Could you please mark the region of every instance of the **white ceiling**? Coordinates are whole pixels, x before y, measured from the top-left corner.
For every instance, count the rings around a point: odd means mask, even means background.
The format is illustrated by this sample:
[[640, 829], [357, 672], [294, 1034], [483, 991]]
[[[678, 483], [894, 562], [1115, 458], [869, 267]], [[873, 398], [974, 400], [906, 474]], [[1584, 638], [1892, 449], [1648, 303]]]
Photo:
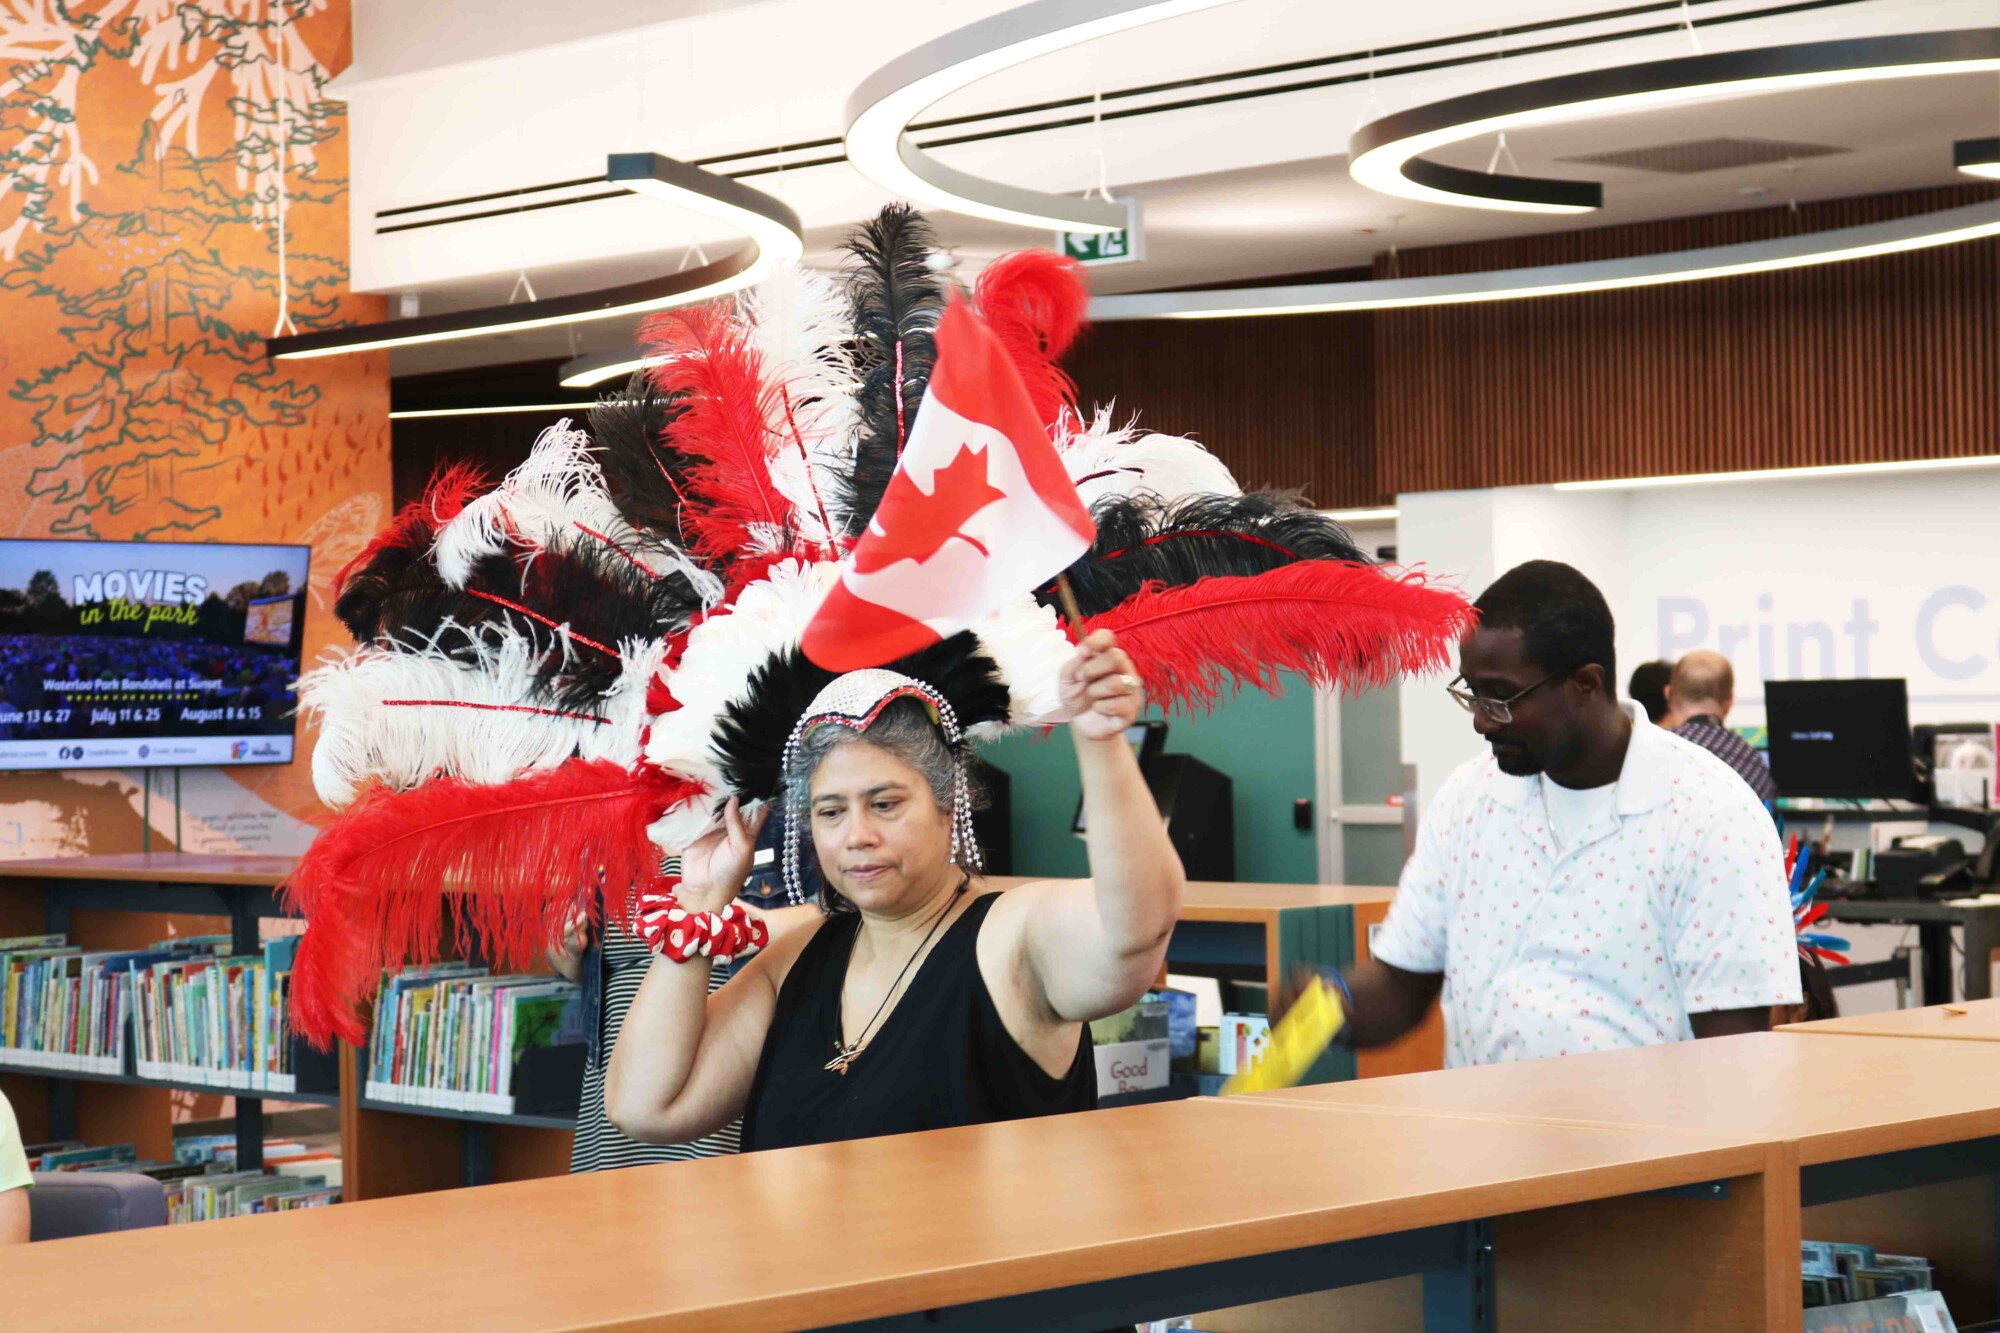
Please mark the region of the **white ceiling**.
[[[504, 301], [520, 267], [543, 296], [648, 277], [677, 267], [690, 240], [728, 241], [656, 199], [628, 197], [453, 227], [377, 238], [374, 210], [601, 172], [603, 153], [641, 147], [692, 158], [840, 135], [846, 93], [877, 64], [943, 30], [1009, 6], [990, 0], [607, 0], [571, 9], [556, 41], [553, 19], [513, 0], [356, 0], [356, 66], [335, 85], [352, 103], [356, 286], [419, 295], [425, 312]], [[1375, 195], [1348, 180], [1343, 153], [1352, 128], [1369, 117], [1475, 88], [1692, 52], [1685, 33], [1670, 33], [1349, 84], [938, 149], [950, 165], [1032, 187], [1081, 191], [1104, 169], [1114, 191], [1143, 201], [1147, 261], [1092, 272], [1093, 289], [1107, 294], [1362, 265], [1393, 244], [1405, 248], [1952, 183], [1951, 140], [2000, 131], [2000, 78], [1963, 76], [1760, 97], [1518, 132], [1508, 144], [1522, 172], [1603, 180], [1606, 208], [1581, 218], [1553, 218], [1419, 204]], [[1022, 65], [961, 92], [927, 114], [954, 115], [1493, 29], [1495, 5], [1454, 0], [1398, 8], [1290, 0], [1240, 0], [1216, 10], [1155, 25]], [[1875, 0], [1701, 30], [1705, 51], [1871, 33], [1979, 26], [2000, 20], [1996, 0]], [[1834, 155], [1685, 176], [1561, 163], [1563, 157], [1716, 137], [1791, 140], [1851, 150]], [[808, 227], [808, 263], [833, 264], [839, 237], [887, 198], [842, 162], [752, 178], [798, 210]], [[627, 343], [631, 326], [611, 322], [394, 352], [395, 374], [564, 355]], [[941, 237], [970, 266], [1046, 235], [938, 213]], [[1376, 59], [1378, 64], [1480, 52], [1604, 29], [1599, 25]], [[1509, 7], [1508, 26], [1614, 8], [1605, 0]], [[1694, 0], [1697, 19], [1756, 7], [1750, 0]], [[1480, 142], [1439, 156], [1484, 168], [1493, 145]]]

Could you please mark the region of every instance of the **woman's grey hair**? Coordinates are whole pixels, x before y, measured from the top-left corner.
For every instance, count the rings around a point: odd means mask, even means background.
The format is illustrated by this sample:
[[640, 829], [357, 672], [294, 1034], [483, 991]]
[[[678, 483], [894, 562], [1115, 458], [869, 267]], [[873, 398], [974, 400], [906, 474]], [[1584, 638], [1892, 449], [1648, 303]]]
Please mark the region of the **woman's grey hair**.
[[[921, 700], [906, 697], [892, 701], [867, 728], [859, 732], [837, 723], [823, 723], [808, 730], [800, 740], [792, 762], [783, 773], [783, 814], [798, 832], [804, 854], [812, 855], [809, 783], [818, 766], [834, 750], [845, 744], [864, 743], [883, 749], [918, 771], [923, 777], [935, 806], [949, 816], [960, 761]], [[854, 910], [846, 899], [825, 882], [822, 874], [821, 906], [828, 911]], [[979, 783], [971, 783], [972, 807], [977, 810], [985, 805]]]

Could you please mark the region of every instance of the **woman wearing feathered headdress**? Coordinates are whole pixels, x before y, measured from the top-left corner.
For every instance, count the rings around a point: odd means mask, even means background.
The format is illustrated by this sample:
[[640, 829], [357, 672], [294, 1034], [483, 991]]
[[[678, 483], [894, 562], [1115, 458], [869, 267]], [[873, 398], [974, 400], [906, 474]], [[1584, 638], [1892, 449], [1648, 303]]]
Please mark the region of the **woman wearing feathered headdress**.
[[[288, 888], [309, 921], [292, 989], [301, 1032], [359, 1041], [382, 968], [436, 957], [452, 916], [504, 967], [534, 959], [576, 912], [641, 924], [660, 962], [621, 1038], [608, 1096], [635, 1130], [672, 1136], [748, 1105], [758, 1145], [1087, 1105], [1091, 1082], [1079, 1023], [1127, 1004], [1153, 977], [1177, 901], [1180, 872], [1121, 732], [1146, 694], [1165, 708], [1203, 707], [1242, 682], [1273, 689], [1288, 670], [1315, 684], [1370, 683], [1443, 664], [1470, 614], [1456, 593], [1372, 566], [1338, 526], [1286, 495], [1241, 492], [1225, 467], [1198, 444], [1085, 419], [1055, 362], [1077, 332], [1086, 300], [1077, 269], [1042, 251], [1006, 257], [980, 276], [977, 309], [1026, 391], [1015, 416], [1029, 416], [1074, 511], [1073, 624], [1056, 616], [1056, 584], [997, 596], [955, 633], [916, 634], [884, 668], [843, 675], [808, 658], [808, 625], [849, 576], [857, 537], [908, 495], [891, 487], [934, 367], [945, 296], [918, 216], [893, 208], [863, 229], [847, 285], [791, 269], [741, 305], [660, 315], [648, 332], [662, 363], [592, 415], [590, 438], [558, 427], [495, 489], [446, 476], [346, 570], [337, 609], [362, 646], [308, 676], [301, 697], [323, 718], [313, 775], [328, 804], [354, 806], [320, 836]], [[966, 743], [1009, 728], [1069, 723], [1078, 738], [1095, 882], [985, 894], [975, 878]], [[831, 916], [700, 1003], [708, 968], [763, 944], [759, 927], [727, 899], [744, 872], [757, 802], [783, 802], [786, 882], [815, 856], [829, 881]], [[926, 1056], [976, 1071], [948, 1108], [922, 1103], [955, 1078], [899, 1081], [912, 1033], [950, 1021]], [[847, 1102], [886, 1081], [906, 1099], [863, 1117]], [[683, 881], [662, 877], [661, 854], [685, 852]]]
[[[1085, 1023], [1131, 1005], [1155, 979], [1177, 914], [1184, 875], [1123, 731], [1138, 719], [1142, 695], [1130, 662], [1107, 631], [1098, 631], [1062, 670], [1059, 689], [1077, 751], [1087, 817], [1091, 880], [1028, 884], [1003, 894], [979, 881], [970, 837], [964, 737], [955, 708], [938, 688], [889, 670], [863, 670], [834, 679], [795, 726], [782, 775], [785, 817], [805, 831], [824, 878], [824, 922], [779, 939], [708, 1000], [708, 959], [655, 963], [629, 1013], [606, 1079], [606, 1111], [628, 1136], [670, 1143], [706, 1135], [742, 1117], [744, 1151], [1083, 1110], [1095, 1104], [1095, 1075]], [[684, 853], [679, 912], [725, 911], [748, 875], [756, 831], [731, 800], [722, 826]]]

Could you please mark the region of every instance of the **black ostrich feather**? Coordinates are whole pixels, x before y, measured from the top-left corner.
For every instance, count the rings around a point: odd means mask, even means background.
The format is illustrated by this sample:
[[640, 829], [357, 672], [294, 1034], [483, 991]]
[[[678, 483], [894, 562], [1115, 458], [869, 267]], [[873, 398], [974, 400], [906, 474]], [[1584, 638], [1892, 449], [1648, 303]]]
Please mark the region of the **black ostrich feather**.
[[518, 602], [521, 596], [519, 567], [509, 555], [491, 554], [475, 562], [464, 589], [448, 587], [428, 560], [408, 570], [406, 578], [380, 600], [376, 631], [370, 638], [407, 651], [431, 646], [463, 661], [477, 660], [471, 643], [487, 627], [505, 624], [511, 614], [499, 604], [471, 590]]
[[552, 628], [516, 611], [506, 611], [516, 626], [550, 647], [537, 662], [533, 680], [534, 696], [566, 711], [599, 711], [604, 693], [618, 681], [624, 663], [618, 652], [625, 641], [656, 639], [684, 628], [701, 603], [683, 576], [653, 577], [614, 550], [590, 540], [553, 544], [536, 553], [521, 574], [518, 604], [569, 629], [571, 642], [567, 657], [559, 650]]
[[860, 389], [857, 395], [860, 422], [853, 463], [833, 481], [848, 536], [859, 535], [875, 511], [892, 477], [901, 448], [929, 380], [936, 356], [935, 329], [944, 307], [944, 287], [927, 262], [936, 242], [927, 220], [907, 205], [893, 203], [864, 225], [845, 247], [851, 259], [846, 280], [854, 311]]
[[623, 391], [602, 397], [589, 413], [589, 429], [613, 502], [627, 522], [640, 533], [685, 547], [681, 519], [684, 461], [666, 433], [685, 408], [674, 395], [661, 394], [647, 370], [633, 373]]
[[[721, 757], [720, 767], [731, 789], [746, 799], [773, 799], [780, 791], [783, 752], [791, 730], [816, 697], [838, 675], [812, 664], [796, 646], [770, 659], [752, 675], [748, 694], [725, 710], [712, 742]], [[1011, 699], [994, 661], [982, 653], [976, 637], [962, 631], [929, 648], [886, 666], [936, 687], [952, 705], [963, 729], [1007, 718]]]
[[[1165, 504], [1150, 496], [1112, 496], [1099, 501], [1092, 511], [1098, 533], [1091, 550], [1065, 571], [1084, 615], [1098, 615], [1124, 602], [1151, 581], [1180, 588], [1210, 576], [1250, 576], [1308, 559], [1370, 563], [1341, 525], [1306, 507], [1291, 493], [1262, 491], [1236, 495], [1200, 495]], [[1057, 604], [1052, 585], [1038, 594], [1044, 603]]]

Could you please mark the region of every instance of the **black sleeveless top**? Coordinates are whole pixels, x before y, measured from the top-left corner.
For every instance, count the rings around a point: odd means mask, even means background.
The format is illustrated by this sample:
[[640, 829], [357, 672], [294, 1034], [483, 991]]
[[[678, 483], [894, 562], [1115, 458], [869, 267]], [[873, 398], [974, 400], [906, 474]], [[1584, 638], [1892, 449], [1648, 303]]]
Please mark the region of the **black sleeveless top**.
[[803, 948], [780, 989], [742, 1121], [742, 1150], [746, 1152], [1095, 1109], [1095, 1071], [1089, 1027], [1082, 1029], [1075, 1058], [1062, 1078], [1051, 1077], [1008, 1033], [977, 966], [976, 938], [997, 894], [974, 898], [918, 967], [903, 995], [844, 1075], [822, 1067], [837, 1053], [840, 992], [860, 917], [850, 912], [827, 920]]

